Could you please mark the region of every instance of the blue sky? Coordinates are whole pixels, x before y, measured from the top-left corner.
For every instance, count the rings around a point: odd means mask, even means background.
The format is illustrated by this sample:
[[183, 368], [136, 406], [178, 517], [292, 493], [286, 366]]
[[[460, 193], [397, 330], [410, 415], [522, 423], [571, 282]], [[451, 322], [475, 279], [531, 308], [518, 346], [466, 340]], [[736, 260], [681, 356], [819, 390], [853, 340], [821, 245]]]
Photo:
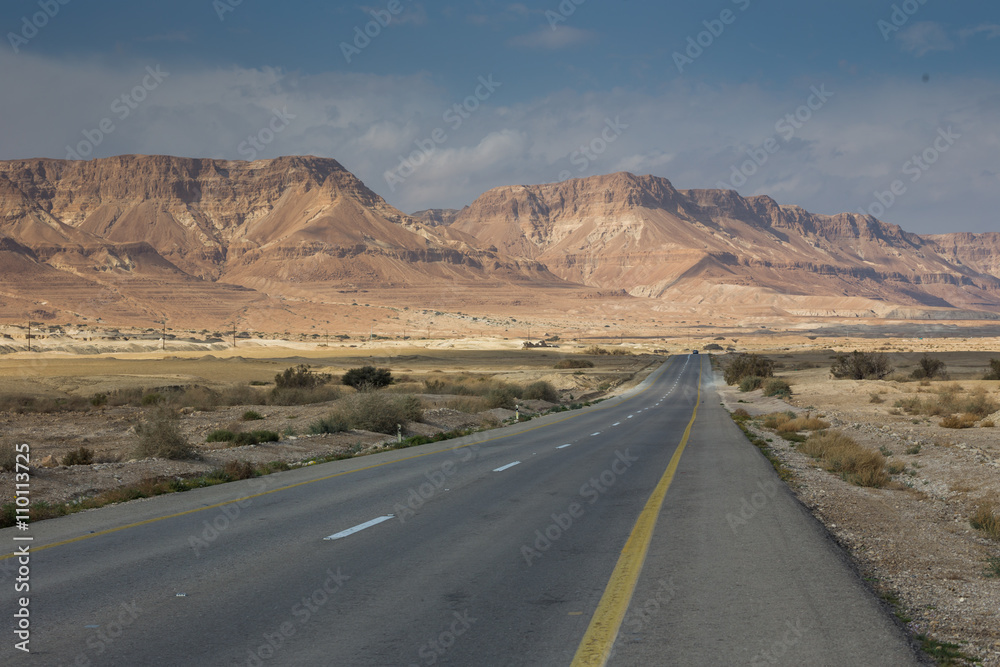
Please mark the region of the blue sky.
[[997, 231], [1000, 184], [1000, 7], [994, 2], [911, 0], [658, 2], [643, 0], [554, 0], [542, 2], [371, 0], [367, 3], [240, 0], [177, 0], [169, 3], [65, 0], [9, 0], [0, 5], [0, 82], [5, 93], [0, 100], [0, 159], [102, 157], [130, 152], [248, 160], [305, 153], [336, 158], [392, 204], [408, 212], [427, 207], [461, 207], [492, 186], [546, 182], [621, 170], [665, 176], [680, 188], [732, 187], [742, 194], [761, 194], [820, 213], [863, 210], [915, 232]]

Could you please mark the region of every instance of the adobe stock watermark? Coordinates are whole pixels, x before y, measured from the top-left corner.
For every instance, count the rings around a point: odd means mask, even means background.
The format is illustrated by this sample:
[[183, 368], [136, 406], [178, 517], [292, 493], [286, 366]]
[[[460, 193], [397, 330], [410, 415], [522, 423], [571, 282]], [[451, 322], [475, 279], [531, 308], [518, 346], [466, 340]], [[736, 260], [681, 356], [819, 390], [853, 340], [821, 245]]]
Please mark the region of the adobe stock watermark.
[[[139, 83], [129, 90], [114, 99], [110, 105], [110, 110], [120, 123], [126, 120], [171, 73], [162, 70], [160, 65], [146, 67], [146, 74]], [[116, 131], [117, 126], [111, 117], [105, 117], [99, 121], [96, 128], [81, 130], [84, 138], [74, 146], [66, 145], [66, 160], [81, 160], [91, 155], [96, 148], [100, 146], [107, 137]]]
[[[728, 8], [721, 11], [718, 18], [702, 21], [705, 30], [687, 38], [687, 45], [683, 52], [675, 50], [672, 57], [679, 73], [683, 74], [684, 68], [692, 64], [703, 55], [706, 49], [710, 48], [725, 31], [726, 27], [735, 23], [739, 14]], [[741, 11], [746, 11], [751, 5], [751, 0], [730, 0]]]
[[[470, 630], [477, 619], [470, 616], [469, 609], [462, 612], [452, 612], [453, 620], [448, 624], [447, 628], [421, 645], [417, 652], [425, 665], [434, 665], [453, 647], [458, 639]], [[409, 667], [420, 667], [420, 663], [411, 663]]]
[[[534, 542], [530, 544], [525, 543], [520, 547], [520, 552], [529, 568], [536, 559], [540, 558], [577, 522], [585, 515], [586, 509], [584, 503], [573, 501], [567, 507], [565, 512], [551, 514], [552, 522], [543, 529], [536, 529]], [[589, 505], [596, 503], [602, 495], [615, 485], [619, 478], [627, 472], [638, 459], [627, 450], [617, 450], [610, 466], [597, 476], [593, 477], [580, 487], [579, 496]]]
[[323, 582], [291, 607], [290, 616], [275, 627], [273, 631], [262, 633], [263, 642], [256, 646], [248, 649], [244, 664], [248, 667], [260, 667], [286, 645], [289, 639], [294, 636], [297, 630], [296, 625], [303, 626], [309, 622], [333, 596], [339, 592], [350, 577], [341, 573], [339, 566], [335, 573], [331, 567], [325, 571], [326, 577]]
[[676, 597], [677, 590], [672, 577], [665, 579], [658, 579], [658, 587], [655, 593], [641, 604], [635, 605], [630, 605], [630, 610], [626, 615], [623, 621], [622, 626], [613, 644], [608, 659], [614, 658], [619, 649], [621, 644], [627, 642], [626, 631], [634, 635], [639, 633], [650, 624], [653, 618], [668, 604]]
[[789, 664], [789, 660], [783, 660], [787, 653], [800, 643], [804, 634], [810, 630], [811, 626], [803, 626], [801, 619], [794, 621], [786, 621], [785, 625], [786, 629], [780, 637], [771, 642], [769, 647], [756, 653], [750, 660], [751, 667], [763, 667], [764, 665]]
[[[901, 166], [901, 174], [908, 176], [911, 184], [918, 182], [944, 154], [949, 151], [956, 142], [962, 135], [954, 131], [951, 125], [946, 128], [938, 128], [938, 136], [922, 152], [915, 154]], [[908, 192], [908, 185], [901, 179], [897, 179], [888, 185], [888, 190], [882, 191], [876, 190], [873, 194], [875, 201], [871, 202], [867, 208], [859, 208], [858, 212], [862, 215], [867, 215], [878, 218], [885, 214], [900, 198]]]
[[272, 116], [266, 125], [258, 130], [255, 134], [248, 135], [246, 139], [239, 144], [237, 148], [238, 153], [249, 161], [255, 160], [261, 150], [262, 151], [277, 138], [278, 134], [282, 132], [290, 125], [290, 121], [295, 119], [296, 115], [289, 113], [286, 106], [280, 110], [272, 108]]
[[[620, 115], [616, 115], [615, 119], [606, 118], [604, 127], [591, 141], [581, 146], [569, 155], [569, 160], [572, 165], [576, 166], [579, 173], [583, 173], [607, 151], [611, 144], [615, 143], [630, 126], [620, 121]], [[571, 170], [561, 170], [556, 180], [563, 181], [572, 176]]]
[[97, 664], [100, 657], [119, 639], [125, 634], [126, 629], [133, 625], [143, 611], [134, 600], [129, 603], [121, 603], [120, 608], [111, 620], [104, 625], [94, 626], [89, 626], [93, 631], [86, 640], [86, 649], [79, 652], [69, 664], [76, 666], [86, 666]]
[[892, 11], [888, 20], [884, 19], [879, 19], [876, 24], [883, 37], [884, 41], [888, 42], [891, 36], [900, 31], [909, 21], [927, 2], [927, 0], [906, 0], [899, 4], [893, 4], [891, 7]]
[[[391, 192], [395, 192], [397, 186], [401, 185], [421, 167], [429, 161], [438, 147], [448, 141], [449, 136], [443, 127], [437, 127], [425, 137], [414, 141], [416, 149], [406, 155], [399, 155], [399, 163], [395, 168], [384, 172], [384, 179]], [[479, 76], [473, 93], [444, 111], [441, 118], [453, 132], [458, 130], [504, 83], [494, 80], [492, 72], [487, 77]]]
[[740, 506], [736, 513], [726, 513], [726, 520], [734, 534], [738, 533], [738, 528], [746, 525], [777, 495], [777, 485], [772, 479], [765, 482], [758, 481], [757, 486], [759, 491], [755, 492], [748, 498], [741, 499]]
[[584, 4], [587, 0], [561, 0], [556, 10], [546, 10], [545, 16], [550, 25], [551, 29], [555, 31], [561, 23], [567, 22], [569, 17], [573, 15], [578, 7]]
[[[784, 145], [791, 141], [799, 130], [835, 95], [826, 89], [825, 83], [817, 87], [811, 86], [811, 93], [804, 104], [800, 106], [793, 112], [787, 114], [774, 124], [775, 135], [770, 137], [759, 146], [745, 150], [750, 159], [738, 165], [731, 166], [730, 182], [718, 181], [716, 187], [720, 189], [733, 190], [740, 188], [766, 164], [772, 156], [778, 153]], [[785, 143], [779, 143], [778, 137]]]
[[38, 35], [40, 30], [47, 26], [51, 20], [58, 15], [62, 7], [68, 4], [72, 0], [40, 0], [36, 3], [41, 10], [30, 15], [22, 16], [20, 30], [16, 33], [12, 31], [7, 34], [8, 40], [15, 54], [20, 53], [21, 47], [26, 46], [32, 38]]
[[[239, 500], [222, 506], [211, 520], [206, 519], [202, 521], [203, 527], [199, 532], [188, 536], [188, 545], [194, 549], [195, 557], [200, 557], [202, 552], [207, 549], [242, 516], [245, 510], [253, 504], [253, 497], [245, 497]], [[269, 486], [265, 478], [254, 478], [249, 482], [251, 496], [261, 493]]]
[[402, 13], [404, 8], [402, 0], [389, 0], [385, 8], [380, 10], [368, 10], [373, 19], [362, 25], [355, 26], [352, 41], [348, 42], [342, 41], [339, 46], [346, 61], [349, 65], [354, 57], [361, 54], [382, 32], [386, 28], [390, 25], [395, 17]]
[[405, 523], [407, 519], [414, 516], [419, 509], [434, 496], [443, 490], [446, 482], [458, 472], [459, 466], [472, 460], [480, 449], [479, 444], [475, 443], [466, 448], [460, 457], [448, 460], [424, 474], [427, 481], [416, 487], [411, 487], [408, 491], [405, 504], [398, 502], [393, 506], [393, 513], [400, 523]]

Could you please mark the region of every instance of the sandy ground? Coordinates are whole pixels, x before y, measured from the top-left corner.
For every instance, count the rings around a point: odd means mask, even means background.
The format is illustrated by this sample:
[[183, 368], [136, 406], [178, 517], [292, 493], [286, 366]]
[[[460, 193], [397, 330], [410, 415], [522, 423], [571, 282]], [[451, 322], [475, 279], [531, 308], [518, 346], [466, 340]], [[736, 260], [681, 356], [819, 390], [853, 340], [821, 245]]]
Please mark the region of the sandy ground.
[[[727, 409], [743, 408], [753, 416], [790, 409], [820, 417], [861, 444], [889, 454], [889, 461], [906, 469], [893, 477], [893, 488], [858, 488], [825, 471], [790, 443], [753, 421], [751, 429], [770, 441], [776, 455], [793, 472], [792, 488], [800, 499], [852, 555], [862, 573], [877, 591], [897, 595], [914, 631], [960, 645], [962, 651], [982, 660], [983, 665], [1000, 666], [1000, 578], [987, 575], [987, 559], [1000, 556], [1000, 543], [988, 539], [970, 526], [969, 518], [979, 503], [990, 503], [1000, 511], [1000, 427], [983, 427], [991, 420], [1000, 426], [1000, 412], [980, 422], [974, 429], [946, 429], [938, 425], [940, 418], [908, 415], [893, 405], [902, 398], [930, 396], [943, 385], [957, 384], [967, 393], [981, 386], [1000, 404], [1000, 383], [979, 380], [989, 354], [957, 353], [939, 356], [947, 360], [953, 381], [934, 381], [924, 387], [917, 382], [833, 380], [824, 354], [786, 357], [771, 355], [786, 365], [775, 373], [792, 383], [794, 395], [790, 405], [778, 399], [762, 397], [760, 390], [746, 393], [725, 385], [717, 373], [717, 382]], [[895, 358], [897, 365], [907, 363], [907, 354]], [[871, 403], [873, 392], [884, 402]]]
[[[1, 402], [14, 394], [50, 398], [90, 397], [119, 389], [139, 387], [168, 394], [170, 389], [198, 386], [222, 389], [238, 383], [271, 383], [278, 372], [301, 363], [310, 364], [314, 370], [339, 376], [347, 369], [367, 364], [390, 368], [399, 382], [387, 391], [418, 394], [424, 407], [423, 420], [406, 424], [404, 434], [429, 436], [447, 430], [493, 428], [514, 417], [514, 411], [499, 409], [470, 414], [446, 407], [457, 396], [425, 394], [423, 380], [463, 376], [486, 377], [523, 385], [540, 379], [551, 382], [567, 405], [616, 393], [639, 382], [664, 358], [647, 355], [593, 357], [594, 368], [582, 370], [557, 370], [552, 367], [568, 354], [552, 348], [479, 350], [463, 349], [379, 349], [367, 356], [351, 348], [316, 350], [261, 346], [223, 357], [212, 354], [162, 355], [146, 352], [96, 356], [44, 355], [28, 374], [16, 359], [0, 358]], [[135, 459], [136, 431], [148, 409], [138, 406], [104, 406], [63, 412], [0, 411], [0, 443], [30, 443], [32, 460], [36, 465], [50, 456], [57, 462], [81, 446], [93, 450], [95, 463], [89, 465], [37, 467], [32, 474], [32, 500], [63, 503], [150, 478], [188, 477], [204, 474], [231, 461], [300, 463], [333, 454], [365, 454], [394, 440], [391, 436], [363, 431], [324, 435], [309, 435], [309, 425], [332, 411], [333, 401], [308, 405], [276, 406], [253, 403], [205, 410], [181, 409], [179, 425], [184, 436], [195, 445], [201, 459], [189, 461]], [[236, 447], [206, 442], [206, 436], [217, 428], [237, 431], [268, 430], [282, 434], [280, 442]], [[13, 473], [0, 471], [0, 503], [13, 500]], [[531, 415], [554, 407], [550, 402], [520, 401], [522, 415]], [[264, 418], [246, 421], [241, 418], [250, 409]]]

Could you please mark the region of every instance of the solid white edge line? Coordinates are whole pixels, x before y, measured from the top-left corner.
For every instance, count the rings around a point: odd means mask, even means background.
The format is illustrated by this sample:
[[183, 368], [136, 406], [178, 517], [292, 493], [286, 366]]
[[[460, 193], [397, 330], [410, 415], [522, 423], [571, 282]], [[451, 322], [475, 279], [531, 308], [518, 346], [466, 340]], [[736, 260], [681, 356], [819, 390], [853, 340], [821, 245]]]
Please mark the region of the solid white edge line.
[[493, 472], [500, 472], [517, 465], [521, 463], [520, 461], [517, 461], [510, 463], [493, 470]]
[[394, 514], [389, 514], [366, 522], [345, 530], [323, 538], [325, 540], [337, 540], [378, 524], [391, 519], [394, 518]]

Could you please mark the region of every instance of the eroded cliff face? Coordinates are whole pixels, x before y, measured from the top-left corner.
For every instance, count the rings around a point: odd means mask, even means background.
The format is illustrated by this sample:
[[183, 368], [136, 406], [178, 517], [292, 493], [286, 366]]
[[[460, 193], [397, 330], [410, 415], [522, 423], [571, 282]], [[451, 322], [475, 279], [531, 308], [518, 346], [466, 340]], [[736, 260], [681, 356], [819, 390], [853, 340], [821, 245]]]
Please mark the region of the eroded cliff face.
[[969, 240], [946, 253], [940, 240], [926, 239], [870, 217], [847, 213], [831, 216], [816, 215], [794, 206], [781, 206], [768, 196], [742, 197], [732, 190], [677, 190], [664, 178], [620, 173], [538, 186], [508, 186], [489, 191], [459, 213], [451, 226], [507, 253], [537, 259], [562, 279], [605, 288], [621, 288], [636, 296], [694, 299], [710, 285], [757, 287], [769, 293], [827, 298], [852, 295], [892, 304], [1000, 309], [1000, 280], [995, 270], [997, 250], [973, 252]]
[[[377, 283], [380, 277], [378, 259], [414, 265], [401, 279], [418, 281], [423, 270], [438, 262], [469, 269], [468, 279], [481, 279], [497, 263], [505, 279], [516, 279], [521, 265], [473, 247], [454, 234], [443, 234], [395, 209], [334, 160], [311, 157], [290, 157], [250, 162], [131, 155], [91, 161], [31, 160], [0, 162], [0, 232], [31, 248], [46, 246], [87, 248], [86, 256], [96, 257], [93, 248], [104, 247], [107, 255], [120, 255], [128, 244], [145, 243], [181, 271], [199, 278], [239, 282], [261, 278], [275, 280], [274, 265], [280, 261], [289, 275], [297, 261], [317, 265], [317, 256], [342, 265], [324, 271], [351, 279], [351, 261], [362, 255], [371, 260], [353, 277]], [[541, 267], [533, 267], [533, 274], [524, 278], [537, 277]], [[127, 261], [109, 266], [129, 268]], [[318, 275], [314, 265], [305, 273]]]
[[486, 286], [552, 287], [582, 299], [597, 293], [621, 294], [722, 308], [749, 304], [808, 314], [901, 312], [899, 308], [959, 308], [1000, 312], [1000, 235], [944, 235], [924, 238], [863, 215], [822, 216], [760, 196], [743, 198], [733, 191], [676, 189], [667, 179], [622, 173], [534, 186], [510, 186], [493, 189], [462, 210], [433, 210], [409, 217], [391, 206], [333, 159], [290, 157], [249, 162], [150, 156], [121, 156], [93, 161], [27, 160], [0, 162], [0, 275], [10, 312], [34, 308], [88, 309], [93, 314], [107, 307], [149, 318], [191, 310], [218, 319], [264, 299], [327, 303], [318, 293], [346, 289], [424, 288], [428, 294], [464, 289], [483, 302]]

